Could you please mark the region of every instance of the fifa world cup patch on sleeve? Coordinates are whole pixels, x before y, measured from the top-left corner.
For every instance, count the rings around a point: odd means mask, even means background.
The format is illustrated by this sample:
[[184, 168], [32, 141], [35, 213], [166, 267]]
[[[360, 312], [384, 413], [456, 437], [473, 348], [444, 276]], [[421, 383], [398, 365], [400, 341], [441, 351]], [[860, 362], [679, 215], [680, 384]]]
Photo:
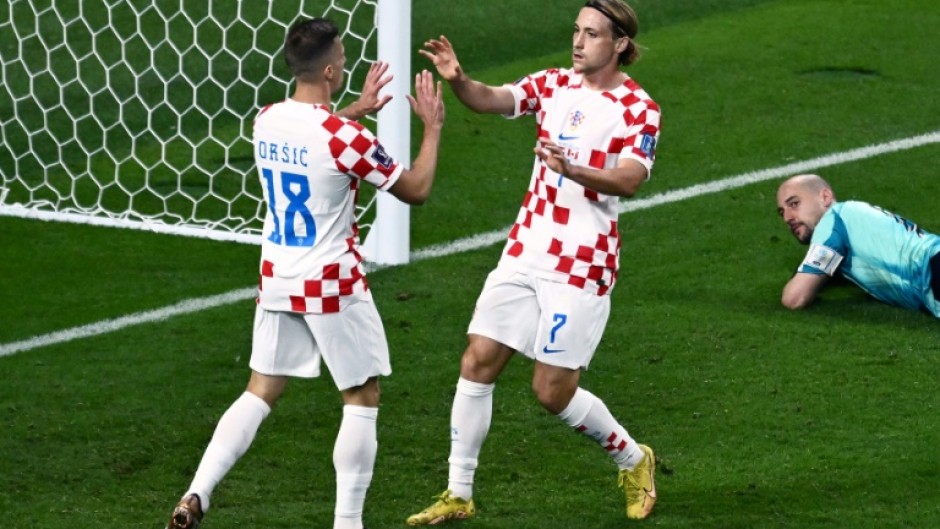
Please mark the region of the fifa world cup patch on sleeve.
[[843, 260], [843, 256], [838, 253], [829, 247], [817, 244], [812, 244], [799, 270], [800, 272], [810, 271], [806, 268], [818, 270], [829, 276], [833, 275]]
[[640, 146], [640, 150], [647, 156], [645, 157], [652, 159], [654, 156], [656, 141], [655, 136], [648, 134], [643, 134]]
[[375, 148], [372, 154], [372, 158], [379, 164], [385, 168], [389, 168], [392, 164], [393, 160], [389, 154], [384, 150], [383, 146], [379, 144]]

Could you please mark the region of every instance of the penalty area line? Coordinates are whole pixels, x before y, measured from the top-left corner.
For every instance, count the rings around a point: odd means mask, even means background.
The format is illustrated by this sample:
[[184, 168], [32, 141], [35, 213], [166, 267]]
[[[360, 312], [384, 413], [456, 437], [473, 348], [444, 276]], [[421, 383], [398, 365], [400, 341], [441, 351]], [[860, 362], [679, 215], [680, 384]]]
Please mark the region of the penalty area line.
[[[940, 143], [940, 130], [930, 133], [835, 153], [771, 168], [742, 174], [621, 203], [620, 212], [624, 213], [649, 209], [653, 207], [738, 188], [748, 185], [896, 152], [907, 150], [930, 144]], [[162, 321], [176, 316], [198, 312], [254, 298], [258, 294], [255, 287], [234, 290], [227, 293], [202, 298], [190, 299], [165, 307], [68, 329], [5, 344], [0, 344], [0, 358], [47, 346], [118, 331], [131, 326]], [[504, 240], [511, 227], [504, 228], [413, 251], [410, 256], [411, 263], [481, 249]], [[370, 271], [387, 267], [381, 266], [370, 266]]]
[[184, 300], [178, 303], [158, 309], [136, 313], [126, 316], [94, 323], [35, 337], [20, 341], [0, 345], [0, 357], [8, 356], [16, 353], [56, 344], [117, 331], [129, 327], [142, 324], [162, 321], [175, 316], [193, 313], [256, 297], [257, 289], [252, 287], [235, 290], [227, 293], [207, 297]]
[[828, 167], [876, 157], [881, 155], [908, 150], [930, 144], [940, 143], [940, 130], [929, 133], [826, 155], [777, 167], [760, 170], [650, 196], [646, 198], [621, 202], [620, 213], [649, 209], [656, 206], [737, 188], [756, 183], [805, 173]]
[[[817, 170], [827, 167], [875, 157], [885, 154], [907, 150], [930, 144], [940, 143], [940, 131], [933, 132], [907, 138], [830, 154], [781, 166], [750, 172], [684, 188], [652, 195], [644, 198], [621, 201], [619, 212], [624, 213], [649, 209], [657, 206], [681, 201], [701, 196], [739, 188], [747, 185]], [[512, 225], [502, 229], [475, 235], [446, 243], [427, 247], [411, 252], [411, 261], [418, 261], [481, 249], [497, 242], [504, 241]]]

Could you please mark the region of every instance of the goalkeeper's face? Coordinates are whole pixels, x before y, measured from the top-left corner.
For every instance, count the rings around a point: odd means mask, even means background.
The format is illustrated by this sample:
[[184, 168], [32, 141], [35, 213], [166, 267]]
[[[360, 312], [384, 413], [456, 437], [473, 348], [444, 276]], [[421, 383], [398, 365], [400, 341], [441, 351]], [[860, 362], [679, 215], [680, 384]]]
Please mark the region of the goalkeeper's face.
[[811, 240], [814, 231], [821, 218], [833, 203], [834, 199], [831, 189], [827, 187], [819, 188], [798, 177], [783, 183], [777, 193], [777, 211], [784, 221], [796, 239], [803, 244], [808, 244]]

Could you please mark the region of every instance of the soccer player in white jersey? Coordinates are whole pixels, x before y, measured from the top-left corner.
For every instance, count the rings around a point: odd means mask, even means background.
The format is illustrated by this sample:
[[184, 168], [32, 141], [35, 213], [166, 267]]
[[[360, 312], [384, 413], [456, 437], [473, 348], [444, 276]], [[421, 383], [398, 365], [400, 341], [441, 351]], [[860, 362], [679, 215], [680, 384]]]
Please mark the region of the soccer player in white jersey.
[[830, 185], [818, 175], [804, 174], [787, 179], [777, 190], [777, 211], [799, 242], [810, 246], [806, 256], [784, 288], [781, 299], [783, 306], [792, 309], [802, 309], [813, 302], [830, 277], [838, 274], [857, 285], [876, 299], [889, 304], [913, 310], [921, 310], [940, 318], [940, 237], [924, 230], [914, 223], [896, 214], [861, 201], [838, 202]]
[[639, 57], [634, 39], [638, 28], [635, 12], [621, 0], [587, 1], [574, 22], [572, 68], [540, 70], [509, 85], [492, 86], [470, 79], [461, 67], [451, 44], [444, 36], [427, 42], [421, 53], [430, 59], [463, 104], [475, 111], [513, 117], [534, 114], [538, 138], [530, 184], [496, 270], [487, 278], [468, 329], [468, 345], [462, 357], [460, 374], [452, 407], [448, 487], [430, 507], [408, 518], [408, 525], [431, 525], [474, 516], [473, 485], [479, 454], [490, 425], [494, 385], [503, 369], [516, 352], [534, 360], [532, 387], [539, 403], [569, 426], [596, 441], [619, 467], [619, 485], [625, 490], [627, 518], [646, 518], [656, 501], [654, 451], [634, 441], [599, 398], [579, 386], [581, 371], [587, 368], [603, 333], [609, 313], [609, 295], [618, 277], [619, 252], [618, 197], [631, 197], [649, 176], [660, 126], [660, 108], [638, 84], [619, 68]]
[[361, 99], [335, 114], [331, 110], [331, 95], [343, 86], [345, 52], [336, 26], [327, 19], [298, 20], [289, 30], [285, 43], [285, 60], [297, 82], [290, 99], [264, 107], [255, 118], [253, 140], [257, 167], [267, 209], [264, 226], [259, 288], [247, 389], [222, 416], [190, 486], [174, 510], [167, 528], [195, 529], [209, 507], [211, 493], [222, 478], [249, 447], [259, 427], [285, 389], [288, 377], [317, 378], [321, 360], [326, 363], [345, 405], [333, 452], [336, 481], [335, 529], [361, 529], [363, 505], [377, 451], [376, 424], [380, 391], [377, 377], [391, 373], [385, 334], [363, 272], [354, 208], [362, 180], [412, 205], [425, 202], [435, 177], [441, 132], [445, 116], [441, 87], [426, 70], [415, 77], [415, 96], [406, 96], [424, 126], [420, 152], [409, 170], [388, 155], [372, 133], [353, 120], [384, 107], [390, 96], [379, 97], [379, 90], [390, 81], [385, 64], [378, 63], [369, 70]]

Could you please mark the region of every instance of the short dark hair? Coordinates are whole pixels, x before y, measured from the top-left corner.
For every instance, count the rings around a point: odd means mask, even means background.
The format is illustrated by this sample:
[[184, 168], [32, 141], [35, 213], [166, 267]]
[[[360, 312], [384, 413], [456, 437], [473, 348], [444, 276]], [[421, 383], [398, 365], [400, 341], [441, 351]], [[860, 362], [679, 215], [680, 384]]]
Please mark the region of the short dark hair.
[[634, 40], [639, 30], [638, 18], [631, 6], [622, 0], [588, 0], [583, 7], [591, 7], [603, 14], [611, 23], [615, 38], [628, 37], [629, 41], [626, 49], [619, 54], [618, 63], [625, 66], [637, 61], [640, 56], [640, 51]]
[[336, 38], [339, 34], [337, 26], [330, 20], [324, 18], [300, 19], [291, 26], [285, 39], [284, 52], [285, 62], [296, 79], [308, 79], [315, 74], [322, 60], [332, 47]]

